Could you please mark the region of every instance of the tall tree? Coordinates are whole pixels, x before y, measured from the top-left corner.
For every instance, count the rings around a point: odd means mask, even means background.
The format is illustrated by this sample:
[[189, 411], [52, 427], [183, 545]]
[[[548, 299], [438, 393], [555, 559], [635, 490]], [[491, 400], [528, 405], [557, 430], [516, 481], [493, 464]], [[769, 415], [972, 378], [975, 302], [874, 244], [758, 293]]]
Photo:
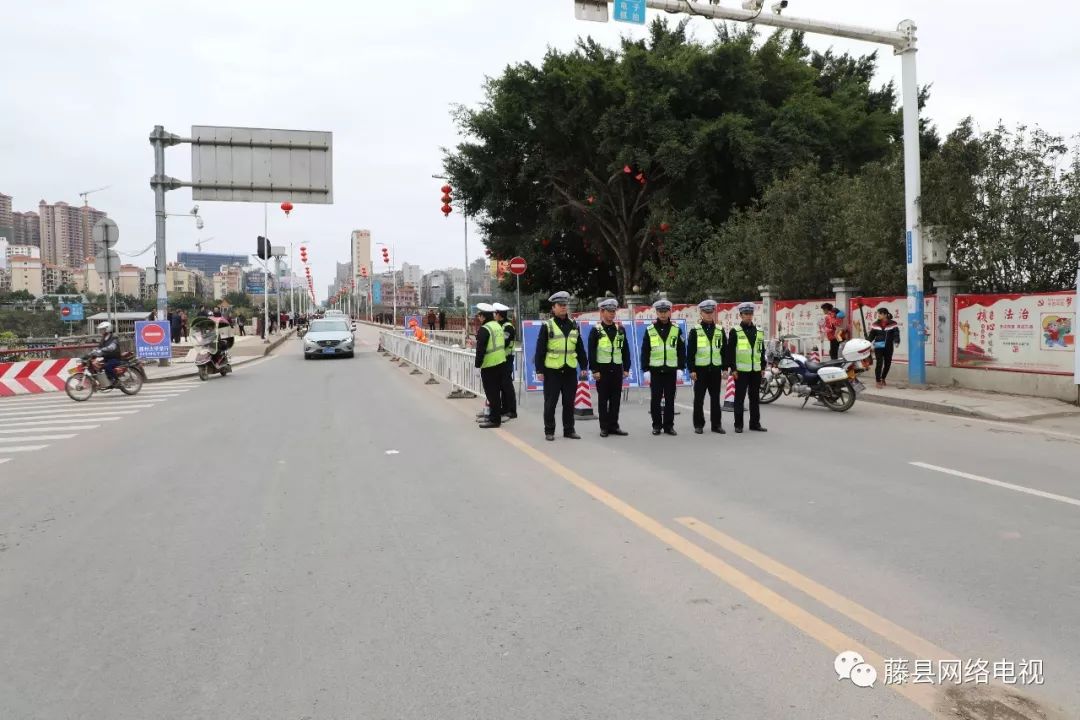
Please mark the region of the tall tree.
[[826, 172], [849, 173], [864, 163], [886, 157], [900, 130], [893, 87], [870, 88], [875, 58], [811, 54], [800, 35], [777, 33], [756, 46], [754, 33], [719, 29], [716, 39], [704, 45], [687, 39], [685, 22], [673, 26], [658, 18], [643, 41], [624, 39], [618, 49], [606, 49], [591, 39], [582, 39], [571, 52], [549, 51], [540, 65], [517, 63], [487, 83], [485, 101], [475, 109], [458, 108], [455, 118], [466, 140], [446, 156], [445, 166], [469, 212], [476, 215], [488, 246], [498, 258], [521, 254], [531, 263], [525, 289], [558, 286], [583, 293], [655, 288], [664, 278], [666, 234], [673, 244], [693, 241], [679, 225], [695, 218], [694, 231], [722, 224], [735, 212], [750, 205], [774, 180], [808, 164]]

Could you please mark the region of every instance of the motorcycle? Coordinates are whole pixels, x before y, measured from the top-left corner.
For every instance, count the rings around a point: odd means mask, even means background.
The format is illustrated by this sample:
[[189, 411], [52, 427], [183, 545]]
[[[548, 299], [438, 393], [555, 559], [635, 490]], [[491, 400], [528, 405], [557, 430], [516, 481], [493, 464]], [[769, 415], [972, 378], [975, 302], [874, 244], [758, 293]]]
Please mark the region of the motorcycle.
[[145, 371], [142, 366], [142, 361], [129, 352], [125, 352], [121, 354], [121, 364], [115, 368], [116, 384], [112, 385], [104, 372], [105, 360], [94, 352], [80, 358], [79, 366], [70, 370], [65, 386], [66, 393], [73, 401], [82, 402], [87, 400], [96, 392], [107, 392], [115, 387], [128, 396], [136, 395], [141, 389], [145, 378]]
[[235, 342], [231, 328], [225, 318], [205, 317], [196, 319], [191, 325], [191, 337], [197, 350], [195, 362], [200, 380], [206, 381], [211, 373], [216, 373], [224, 377], [232, 371], [229, 351]]
[[804, 399], [803, 408], [811, 398], [818, 400], [830, 410], [837, 412], [845, 412], [853, 406], [857, 395], [866, 388], [857, 376], [872, 366], [872, 344], [862, 339], [849, 340], [841, 349], [841, 359], [818, 363], [812, 362], [805, 356], [792, 351], [784, 338], [770, 341], [766, 349], [766, 360], [768, 364], [762, 381], [759, 399], [761, 403], [772, 403], [783, 395], [793, 394]]

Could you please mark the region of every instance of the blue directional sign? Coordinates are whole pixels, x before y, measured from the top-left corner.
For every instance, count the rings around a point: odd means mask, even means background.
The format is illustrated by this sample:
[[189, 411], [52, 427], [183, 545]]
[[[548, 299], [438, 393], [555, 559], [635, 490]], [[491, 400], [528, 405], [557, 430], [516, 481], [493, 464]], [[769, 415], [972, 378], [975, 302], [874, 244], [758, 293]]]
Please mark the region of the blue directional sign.
[[84, 306], [80, 303], [63, 303], [60, 305], [61, 319], [66, 322], [76, 322], [84, 320]]
[[614, 0], [614, 20], [622, 22], [640, 24], [645, 24], [646, 20], [646, 0]]

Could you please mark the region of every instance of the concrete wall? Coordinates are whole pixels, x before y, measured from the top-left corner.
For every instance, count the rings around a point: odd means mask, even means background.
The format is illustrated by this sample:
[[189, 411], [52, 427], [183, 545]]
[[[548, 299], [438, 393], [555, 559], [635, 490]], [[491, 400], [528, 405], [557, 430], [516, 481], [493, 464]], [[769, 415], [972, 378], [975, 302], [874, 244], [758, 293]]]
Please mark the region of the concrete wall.
[[[953, 386], [977, 390], [1056, 399], [1072, 403], [1078, 403], [1078, 388], [1072, 376], [1063, 376], [963, 368], [951, 368], [927, 367], [927, 381], [934, 385]], [[895, 366], [896, 370], [905, 366]]]

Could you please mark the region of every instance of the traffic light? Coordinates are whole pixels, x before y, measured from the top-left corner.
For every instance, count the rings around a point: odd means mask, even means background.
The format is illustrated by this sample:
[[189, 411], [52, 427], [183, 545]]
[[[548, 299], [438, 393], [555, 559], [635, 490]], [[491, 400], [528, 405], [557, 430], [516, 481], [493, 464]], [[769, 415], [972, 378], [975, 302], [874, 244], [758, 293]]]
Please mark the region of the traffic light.
[[449, 184], [445, 184], [441, 189], [442, 195], [441, 200], [443, 204], [441, 210], [446, 218], [452, 211], [452, 208], [450, 204], [453, 198], [451, 194], [452, 188]]
[[271, 247], [269, 239], [262, 236], [257, 236], [257, 257], [263, 260], [269, 260], [271, 257]]

